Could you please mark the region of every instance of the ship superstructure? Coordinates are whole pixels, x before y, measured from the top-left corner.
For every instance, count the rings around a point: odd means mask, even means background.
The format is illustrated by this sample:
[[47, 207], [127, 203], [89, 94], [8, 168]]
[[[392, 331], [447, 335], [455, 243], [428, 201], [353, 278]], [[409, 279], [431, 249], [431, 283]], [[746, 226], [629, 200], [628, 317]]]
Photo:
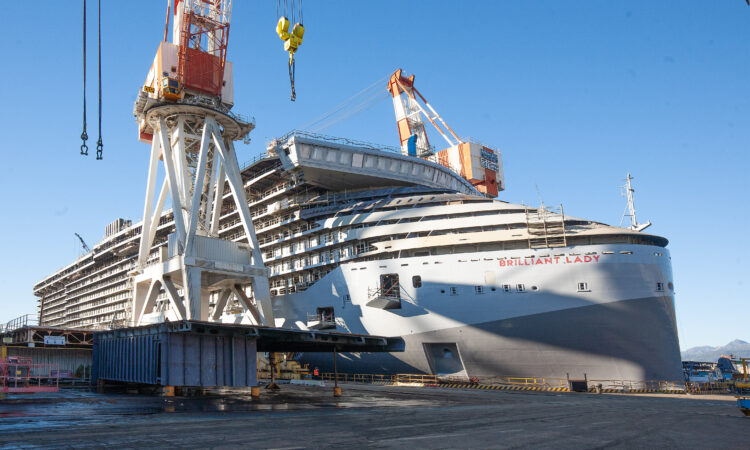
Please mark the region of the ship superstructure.
[[[495, 200], [480, 194], [470, 182], [442, 165], [392, 149], [344, 140], [294, 133], [272, 142], [267, 152], [241, 168], [250, 213], [269, 278], [276, 326], [306, 329], [328, 329], [404, 337], [407, 344], [404, 354], [380, 355], [346, 355], [340, 369], [356, 359], [360, 371], [423, 372], [462, 377], [498, 375], [581, 377], [604, 379], [680, 379], [680, 364], [673, 303], [674, 289], [666, 238], [565, 215], [561, 209], [537, 208]], [[141, 224], [135, 224], [106, 237], [84, 256], [37, 284], [34, 290], [39, 299], [41, 324], [67, 327], [118, 326], [133, 323], [132, 290], [127, 274], [136, 264]], [[245, 235], [236, 206], [226, 185], [218, 229], [220, 238], [242, 243]], [[170, 210], [160, 218], [148, 260], [157, 260], [174, 228]], [[177, 317], [163, 291], [143, 320], [158, 321]], [[245, 321], [240, 297], [232, 296], [224, 320]], [[324, 369], [328, 363], [309, 353], [301, 358]]]

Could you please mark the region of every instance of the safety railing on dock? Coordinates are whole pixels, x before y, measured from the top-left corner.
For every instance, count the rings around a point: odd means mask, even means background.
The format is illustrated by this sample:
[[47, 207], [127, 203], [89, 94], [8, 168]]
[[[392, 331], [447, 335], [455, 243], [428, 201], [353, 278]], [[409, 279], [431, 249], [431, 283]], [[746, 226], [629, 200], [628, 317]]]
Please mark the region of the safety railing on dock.
[[318, 376], [313, 378], [325, 381], [337, 381], [343, 383], [367, 383], [371, 384], [386, 383], [393, 383], [395, 375], [371, 374], [360, 374], [338, 373], [339, 374], [331, 373], [322, 373]]
[[652, 392], [675, 393], [685, 393], [689, 391], [685, 382], [654, 380], [644, 380], [640, 381], [628, 380], [610, 380], [588, 380], [589, 390], [610, 393], [633, 393]]
[[658, 380], [573, 380], [566, 378], [528, 377], [473, 377], [469, 380], [465, 377], [456, 377], [416, 374], [402, 374], [388, 375], [380, 374], [322, 373], [311, 378], [326, 381], [336, 381], [340, 383], [358, 383], [427, 386], [439, 386], [457, 388], [469, 388], [499, 390], [526, 390], [562, 392], [571, 390], [571, 381], [584, 381], [587, 390], [591, 392], [614, 393], [711, 393], [730, 392], [730, 388], [727, 383], [717, 383], [713, 386], [703, 386], [687, 385], [683, 382]]
[[523, 386], [537, 387], [558, 388], [568, 387], [568, 380], [564, 378], [527, 377], [481, 377], [470, 380], [479, 384], [494, 385]]
[[685, 388], [687, 393], [700, 395], [701, 394], [721, 394], [734, 392], [735, 388], [733, 382], [687, 382]]

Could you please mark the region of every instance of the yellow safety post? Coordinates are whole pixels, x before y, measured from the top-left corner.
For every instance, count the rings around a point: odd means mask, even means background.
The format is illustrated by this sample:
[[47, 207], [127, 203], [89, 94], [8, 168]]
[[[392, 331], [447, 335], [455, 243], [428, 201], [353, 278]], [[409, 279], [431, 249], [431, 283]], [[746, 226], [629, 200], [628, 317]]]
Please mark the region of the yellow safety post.
[[333, 396], [336, 397], [341, 397], [342, 393], [341, 389], [338, 385], [338, 381], [337, 360], [337, 351], [335, 347], [334, 348], [333, 352], [334, 364], [334, 387]]
[[260, 396], [260, 387], [258, 386], [252, 386], [251, 389], [251, 397], [255, 398], [259, 398]]
[[163, 386], [162, 391], [162, 396], [167, 397], [171, 397], [175, 396], [175, 390], [174, 386]]

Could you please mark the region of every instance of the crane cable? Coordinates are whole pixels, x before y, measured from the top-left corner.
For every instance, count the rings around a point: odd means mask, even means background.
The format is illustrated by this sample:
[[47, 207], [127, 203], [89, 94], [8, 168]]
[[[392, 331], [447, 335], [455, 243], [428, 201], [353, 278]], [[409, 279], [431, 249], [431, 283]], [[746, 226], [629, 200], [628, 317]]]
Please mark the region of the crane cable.
[[102, 89], [101, 66], [101, 0], [98, 0], [98, 104], [99, 108], [98, 115], [99, 137], [97, 143], [97, 151], [96, 160], [102, 160], [103, 147], [102, 134]]
[[371, 84], [335, 106], [330, 110], [320, 115], [298, 128], [302, 130], [313, 132], [319, 132], [330, 127], [339, 122], [372, 107], [380, 101], [388, 98], [387, 91], [383, 90], [381, 93], [382, 85], [387, 81], [388, 75]]
[[80, 150], [80, 154], [85, 156], [88, 155], [88, 147], [86, 143], [88, 137], [86, 129], [87, 128], [86, 117], [86, 0], [83, 0], [83, 130], [81, 135], [82, 143]]

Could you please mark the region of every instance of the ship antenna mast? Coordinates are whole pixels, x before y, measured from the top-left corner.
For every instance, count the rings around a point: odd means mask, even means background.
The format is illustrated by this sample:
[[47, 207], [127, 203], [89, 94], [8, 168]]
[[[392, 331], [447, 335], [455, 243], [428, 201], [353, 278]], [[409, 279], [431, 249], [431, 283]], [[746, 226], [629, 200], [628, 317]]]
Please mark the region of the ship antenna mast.
[[542, 195], [537, 183], [536, 182], [534, 183], [537, 194], [539, 198], [540, 206], [540, 211], [545, 211], [545, 206], [544, 204]]
[[627, 198], [627, 204], [626, 209], [621, 219], [620, 225], [621, 227], [626, 217], [630, 217], [630, 224], [629, 228], [635, 231], [642, 231], [651, 225], [650, 221], [643, 224], [639, 224], [636, 217], [636, 210], [634, 204], [634, 199], [633, 195], [634, 191], [631, 181], [633, 179], [630, 173], [627, 173], [626, 182], [625, 186], [623, 186], [624, 194]]

